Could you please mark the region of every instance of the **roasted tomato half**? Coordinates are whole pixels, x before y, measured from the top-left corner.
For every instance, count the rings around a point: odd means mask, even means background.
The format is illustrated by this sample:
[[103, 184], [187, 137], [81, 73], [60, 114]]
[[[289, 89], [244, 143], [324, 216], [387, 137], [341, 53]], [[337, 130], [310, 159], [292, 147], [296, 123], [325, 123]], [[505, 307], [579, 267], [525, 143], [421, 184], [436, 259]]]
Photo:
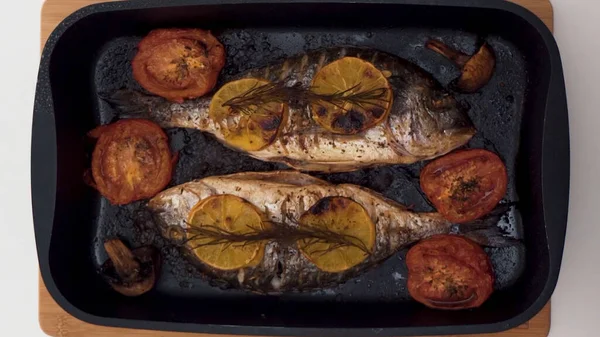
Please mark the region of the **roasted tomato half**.
[[505, 165], [499, 157], [492, 152], [482, 149], [469, 149], [457, 151], [432, 161], [423, 168], [420, 175], [420, 184], [423, 191], [439, 212], [448, 220], [458, 223], [465, 223], [481, 217], [491, 211], [505, 195], [507, 187], [507, 174]]
[[407, 254], [406, 259], [408, 270], [408, 289], [411, 296], [417, 301], [431, 308], [455, 310], [478, 307], [487, 300], [493, 291], [494, 275], [489, 258], [482, 248], [469, 239], [456, 235], [438, 235], [422, 241], [411, 248]]
[[180, 102], [187, 98], [195, 98], [205, 94], [214, 88], [219, 74], [225, 63], [225, 48], [210, 32], [199, 29], [158, 29], [150, 32], [138, 45], [138, 51], [132, 62], [133, 74], [137, 82], [148, 91], [173, 101]]
[[147, 120], [130, 119], [119, 121], [113, 124], [101, 126], [89, 132], [89, 136], [98, 139], [93, 152], [91, 169], [92, 177], [89, 183], [113, 204], [126, 204], [138, 200], [149, 198], [164, 189], [171, 179], [173, 165], [175, 158], [171, 154], [167, 137], [163, 130], [156, 124]]

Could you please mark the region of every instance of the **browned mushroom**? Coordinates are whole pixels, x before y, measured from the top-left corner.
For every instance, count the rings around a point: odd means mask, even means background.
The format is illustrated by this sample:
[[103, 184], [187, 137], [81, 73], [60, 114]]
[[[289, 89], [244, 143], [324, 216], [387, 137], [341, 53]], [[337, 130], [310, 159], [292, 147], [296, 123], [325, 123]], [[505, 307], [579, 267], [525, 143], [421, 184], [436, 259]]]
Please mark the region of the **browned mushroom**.
[[426, 43], [426, 47], [446, 57], [455, 63], [461, 70], [461, 76], [455, 81], [454, 86], [459, 90], [463, 92], [470, 93], [476, 92], [489, 82], [493, 73], [495, 65], [495, 57], [493, 52], [487, 43], [483, 44], [476, 53], [472, 55], [468, 55], [454, 49], [437, 40], [430, 40]]
[[131, 250], [119, 239], [111, 239], [103, 243], [109, 258], [101, 267], [101, 271], [107, 281], [113, 289], [122, 294], [128, 296], [138, 296], [147, 292], [152, 289], [155, 283], [160, 266], [160, 254], [156, 249], [150, 246], [141, 247]]

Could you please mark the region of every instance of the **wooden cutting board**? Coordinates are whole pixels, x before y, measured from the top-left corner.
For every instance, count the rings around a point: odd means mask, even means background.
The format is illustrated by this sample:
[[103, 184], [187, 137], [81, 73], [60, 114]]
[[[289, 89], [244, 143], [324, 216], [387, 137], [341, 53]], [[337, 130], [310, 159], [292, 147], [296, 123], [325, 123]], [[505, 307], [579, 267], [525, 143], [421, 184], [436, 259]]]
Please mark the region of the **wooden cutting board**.
[[[39, 318], [41, 329], [47, 334], [54, 337], [166, 337], [229, 337], [225, 335], [214, 335], [138, 330], [98, 326], [86, 323], [75, 318], [67, 313], [56, 303], [48, 292], [40, 277], [39, 284]], [[90, 4], [108, 1], [106, 0], [46, 0], [43, 6], [41, 14], [41, 46], [43, 47], [48, 37], [55, 27], [67, 16], [78, 9]], [[550, 303], [548, 303], [539, 314], [526, 323], [514, 329], [500, 333], [477, 335], [483, 337], [547, 337], [550, 329]], [[553, 27], [553, 10], [549, 0], [509, 0], [527, 8], [538, 16], [552, 31]]]

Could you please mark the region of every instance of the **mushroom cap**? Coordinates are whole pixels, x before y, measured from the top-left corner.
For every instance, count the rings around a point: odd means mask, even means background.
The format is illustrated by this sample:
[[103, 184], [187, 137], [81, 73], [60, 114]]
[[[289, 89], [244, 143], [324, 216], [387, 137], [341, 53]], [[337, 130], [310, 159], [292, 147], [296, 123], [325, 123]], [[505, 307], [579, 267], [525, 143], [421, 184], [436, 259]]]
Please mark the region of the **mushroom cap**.
[[477, 52], [472, 55], [468, 55], [452, 48], [440, 41], [436, 40], [430, 40], [426, 42], [425, 47], [442, 55], [450, 60], [461, 69], [461, 75], [453, 81], [452, 86], [455, 90], [467, 93], [472, 93], [477, 91], [487, 84], [493, 75], [496, 61], [493, 51], [487, 43], [483, 43]]
[[139, 296], [151, 290], [154, 286], [158, 275], [160, 271], [161, 259], [160, 253], [156, 248], [149, 246], [144, 246], [132, 250], [132, 253], [139, 263], [140, 268], [135, 275], [131, 275], [129, 279], [124, 280], [117, 272], [113, 261], [109, 258], [101, 267], [101, 273], [114, 290], [126, 296]]
[[480, 48], [465, 64], [462, 69], [461, 76], [455, 81], [454, 86], [459, 90], [463, 92], [470, 93], [476, 92], [488, 83], [493, 74], [495, 66], [495, 57], [493, 51], [486, 42]]

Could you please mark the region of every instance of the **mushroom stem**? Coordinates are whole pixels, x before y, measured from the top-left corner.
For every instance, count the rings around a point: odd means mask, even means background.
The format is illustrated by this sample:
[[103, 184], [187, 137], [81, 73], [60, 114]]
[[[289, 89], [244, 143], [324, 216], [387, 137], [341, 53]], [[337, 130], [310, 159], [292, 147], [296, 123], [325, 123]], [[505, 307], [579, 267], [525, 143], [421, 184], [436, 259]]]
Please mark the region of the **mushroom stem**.
[[113, 263], [116, 273], [125, 281], [136, 279], [140, 271], [140, 265], [133, 253], [129, 250], [121, 240], [117, 239], [112, 239], [104, 242], [104, 247], [110, 259]]
[[435, 40], [430, 40], [425, 44], [426, 48], [434, 51], [444, 56], [452, 61], [459, 67], [462, 69], [472, 56], [465, 54], [450, 47], [439, 41]]
[[150, 246], [139, 247], [131, 250], [119, 239], [110, 239], [103, 244], [110, 258], [104, 262], [100, 270], [105, 279], [115, 291], [127, 296], [139, 296], [149, 291], [153, 288], [159, 273], [161, 261], [160, 253], [154, 248]]

